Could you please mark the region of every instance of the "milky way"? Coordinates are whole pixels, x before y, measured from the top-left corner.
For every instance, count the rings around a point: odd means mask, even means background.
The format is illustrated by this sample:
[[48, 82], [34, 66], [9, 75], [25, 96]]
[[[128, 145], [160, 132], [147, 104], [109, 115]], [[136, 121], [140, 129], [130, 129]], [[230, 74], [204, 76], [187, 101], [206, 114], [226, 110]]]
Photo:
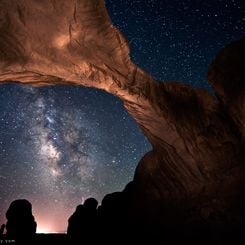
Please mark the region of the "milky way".
[[[94, 89], [63, 87], [36, 88], [18, 85], [2, 85], [0, 89], [1, 117], [0, 129], [1, 135], [0, 149], [1, 161], [0, 168], [1, 174], [0, 179], [3, 188], [6, 180], [6, 187], [1, 189], [1, 200], [4, 204], [2, 210], [6, 209], [10, 202], [17, 198], [28, 198], [33, 204], [33, 208], [38, 224], [39, 231], [64, 231], [66, 227], [68, 218], [78, 204], [91, 195], [101, 201], [104, 195], [111, 192], [121, 190], [133, 178], [134, 170], [138, 161], [151, 147], [133, 120], [129, 117], [120, 101], [113, 96]], [[1, 212], [2, 219], [5, 212]]]

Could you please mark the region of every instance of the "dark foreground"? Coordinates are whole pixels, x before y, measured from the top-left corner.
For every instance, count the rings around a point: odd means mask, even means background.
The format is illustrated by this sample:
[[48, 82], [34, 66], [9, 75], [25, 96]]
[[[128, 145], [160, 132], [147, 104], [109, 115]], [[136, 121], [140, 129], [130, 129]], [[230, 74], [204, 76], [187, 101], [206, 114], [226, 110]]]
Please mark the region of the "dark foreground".
[[8, 238], [5, 236], [3, 236], [0, 240], [0, 244], [69, 244], [68, 239], [67, 241], [67, 236], [66, 234], [58, 233], [51, 233], [49, 234], [36, 234], [34, 238], [30, 240], [29, 239], [20, 241]]
[[242, 227], [231, 226], [226, 228], [221, 231], [217, 230], [201, 230], [199, 226], [192, 226], [178, 227], [178, 226], [173, 229], [173, 226], [170, 231], [165, 227], [148, 229], [142, 230], [136, 228], [132, 230], [127, 234], [123, 229], [115, 233], [107, 232], [103, 228], [103, 233], [95, 234], [94, 235], [92, 231], [89, 235], [88, 233], [81, 237], [81, 239], [76, 241], [69, 239], [66, 234], [59, 233], [55, 234], [36, 234], [34, 238], [30, 240], [14, 241], [16, 240], [9, 239], [4, 236], [0, 239], [0, 244], [83, 244], [87, 243], [92, 244], [158, 244], [169, 244], [208, 245], [212, 244], [219, 245], [223, 244], [244, 245], [245, 243], [245, 235], [244, 228]]

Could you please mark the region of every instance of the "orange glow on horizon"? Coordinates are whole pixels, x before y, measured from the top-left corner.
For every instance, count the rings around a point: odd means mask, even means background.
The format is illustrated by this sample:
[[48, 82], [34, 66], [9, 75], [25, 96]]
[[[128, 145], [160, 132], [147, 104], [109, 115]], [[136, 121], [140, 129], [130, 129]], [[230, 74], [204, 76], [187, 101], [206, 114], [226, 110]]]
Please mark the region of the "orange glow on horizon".
[[36, 233], [66, 233], [63, 231], [55, 231], [51, 225], [39, 225], [38, 224]]
[[70, 213], [72, 213], [72, 211], [68, 209], [68, 210], [64, 208], [65, 207], [59, 205], [59, 203], [55, 203], [56, 205], [55, 204], [56, 209], [51, 212], [47, 208], [50, 207], [50, 203], [45, 203], [45, 208], [39, 206], [38, 212], [37, 209], [34, 209], [33, 212], [34, 217], [37, 224], [37, 228], [36, 233], [62, 233], [62, 234], [66, 233], [67, 229], [67, 221], [70, 216]]

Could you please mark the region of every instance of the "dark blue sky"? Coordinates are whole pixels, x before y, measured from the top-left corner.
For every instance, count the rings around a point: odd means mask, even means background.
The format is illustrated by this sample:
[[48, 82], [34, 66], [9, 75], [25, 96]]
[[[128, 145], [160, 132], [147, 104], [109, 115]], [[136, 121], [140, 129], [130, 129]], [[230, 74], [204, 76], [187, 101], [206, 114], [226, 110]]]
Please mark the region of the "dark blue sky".
[[157, 0], [106, 0], [108, 10], [113, 22], [125, 35], [130, 42], [132, 59], [139, 65], [159, 80], [176, 80], [191, 84], [194, 86], [208, 88], [206, 76], [208, 66], [220, 49], [232, 41], [240, 39], [245, 33], [245, 2], [241, 0]]
[[[38, 223], [38, 230], [55, 231], [65, 230], [67, 218], [84, 198], [93, 196], [101, 200], [106, 193], [120, 190], [132, 179], [136, 165], [140, 159], [151, 147], [134, 121], [125, 111], [121, 102], [113, 96], [101, 91], [88, 88], [63, 86], [43, 88], [35, 88], [19, 85], [1, 85], [0, 90], [0, 223], [4, 222], [4, 214], [11, 201], [18, 198], [27, 198], [32, 202], [34, 214]], [[129, 41], [131, 49], [131, 57], [137, 64], [159, 80], [169, 80], [182, 81], [198, 87], [209, 88], [205, 78], [208, 66], [219, 50], [225, 45], [244, 36], [245, 16], [244, 1], [232, 0], [217, 1], [147, 0], [105, 0], [113, 22], [125, 35]]]

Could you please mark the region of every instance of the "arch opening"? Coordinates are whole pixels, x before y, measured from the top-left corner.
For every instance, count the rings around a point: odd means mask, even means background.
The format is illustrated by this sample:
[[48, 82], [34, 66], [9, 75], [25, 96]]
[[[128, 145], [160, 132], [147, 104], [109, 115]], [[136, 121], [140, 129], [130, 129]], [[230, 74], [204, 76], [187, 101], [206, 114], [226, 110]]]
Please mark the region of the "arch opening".
[[132, 180], [135, 168], [141, 157], [150, 149], [150, 145], [133, 120], [126, 112], [120, 100], [112, 95], [97, 89], [69, 86], [35, 87], [17, 84], [5, 84], [0, 87], [0, 94], [1, 114], [0, 125], [1, 185], [1, 198], [5, 205], [1, 210], [1, 220], [4, 220], [4, 212], [12, 200], [25, 198], [31, 201], [38, 226], [37, 231], [64, 232], [67, 226], [67, 221], [77, 205], [89, 197], [94, 197], [100, 201], [106, 194], [116, 191], [121, 191], [128, 182]]

